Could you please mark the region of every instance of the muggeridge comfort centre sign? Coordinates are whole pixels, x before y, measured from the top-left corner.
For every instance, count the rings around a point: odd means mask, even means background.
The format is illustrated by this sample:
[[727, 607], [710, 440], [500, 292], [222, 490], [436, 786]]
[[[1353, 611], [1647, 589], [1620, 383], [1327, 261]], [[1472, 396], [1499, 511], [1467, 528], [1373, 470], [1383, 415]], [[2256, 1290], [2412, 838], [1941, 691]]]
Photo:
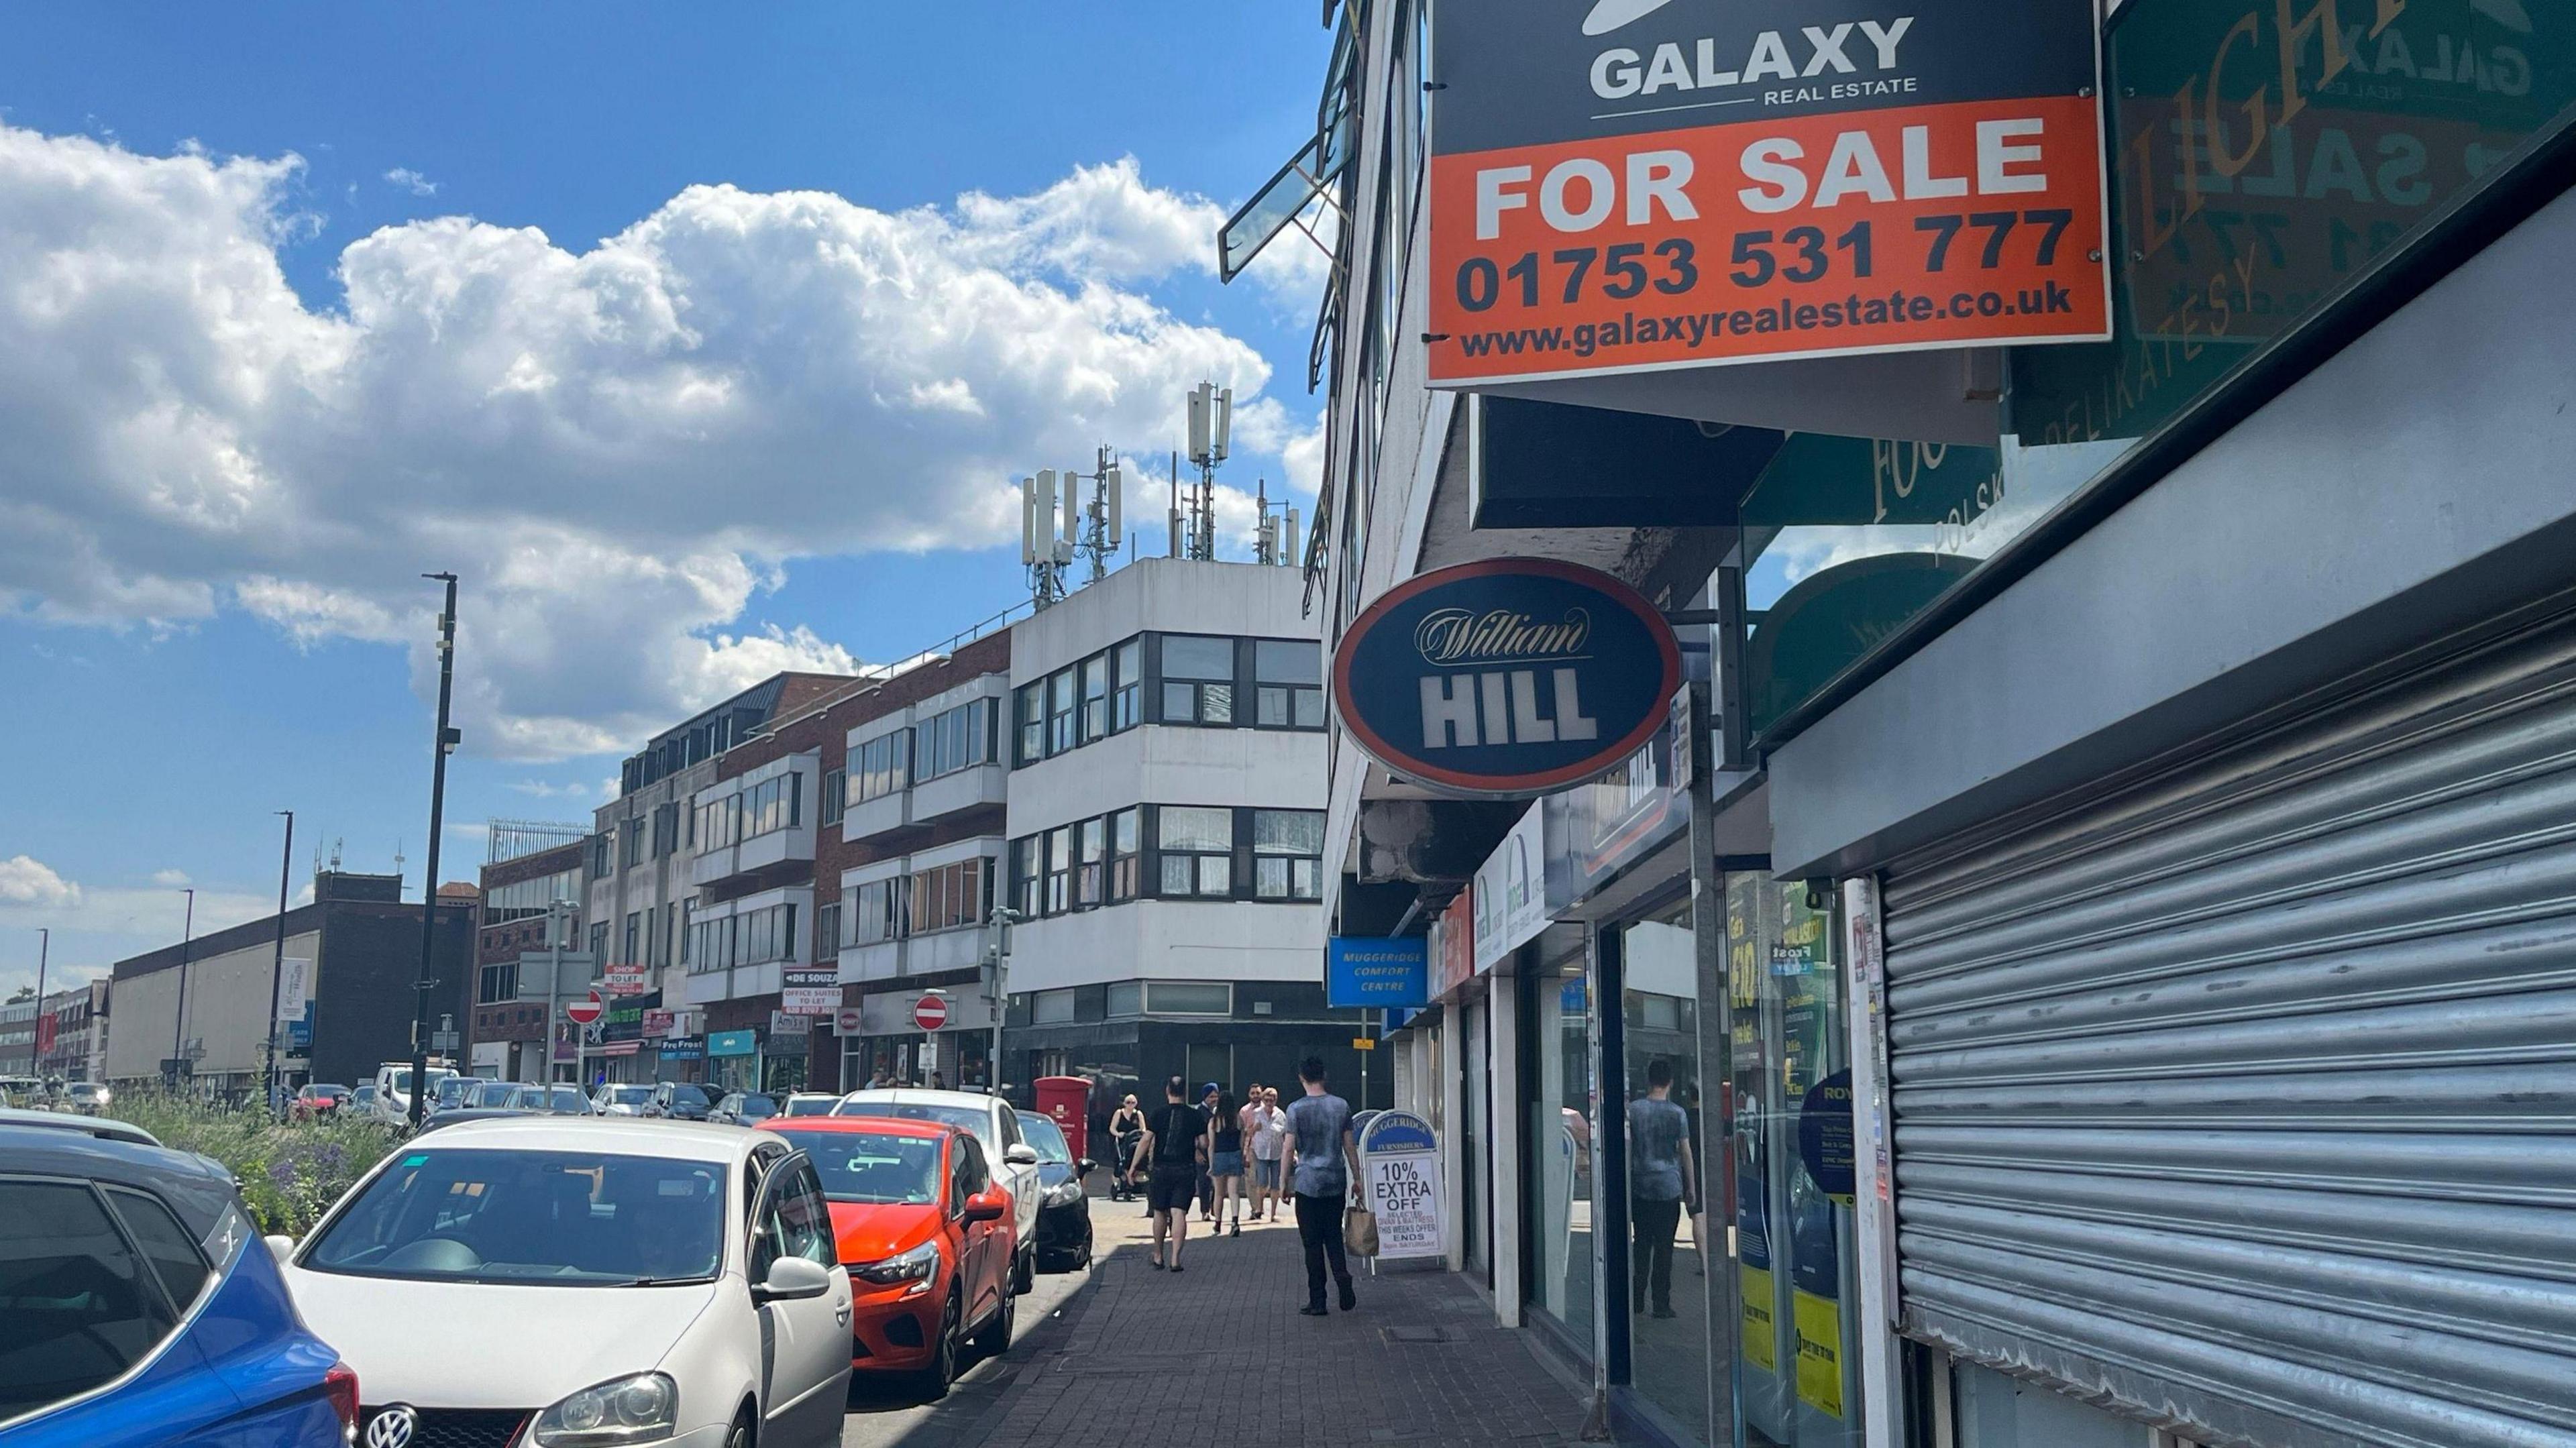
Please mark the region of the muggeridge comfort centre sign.
[[2109, 333], [2099, 53], [2093, 0], [1920, 0], [1888, 6], [1851, 0], [1486, 0], [1446, 10], [1434, 30], [1429, 380], [1440, 386], [1919, 348], [2104, 339]]
[[1334, 659], [1334, 701], [1350, 737], [1371, 757], [1404, 778], [1457, 794], [1533, 796], [1587, 780], [1629, 757], [1661, 728], [1681, 679], [1678, 647], [1661, 614], [1633, 590], [1604, 573], [1552, 560], [1507, 557], [1458, 565], [1411, 578], [1374, 602], [1346, 631]]

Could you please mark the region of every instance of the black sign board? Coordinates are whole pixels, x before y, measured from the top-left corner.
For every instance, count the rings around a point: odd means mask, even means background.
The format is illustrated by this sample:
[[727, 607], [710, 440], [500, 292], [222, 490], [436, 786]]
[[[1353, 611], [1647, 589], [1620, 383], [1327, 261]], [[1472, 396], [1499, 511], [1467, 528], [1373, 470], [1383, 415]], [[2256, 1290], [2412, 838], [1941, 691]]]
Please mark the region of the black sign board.
[[1786, 436], [1779, 431], [1480, 394], [1471, 413], [1472, 527], [1731, 526], [1737, 522], [1737, 504], [1780, 452]]
[[1381, 597], [1346, 631], [1334, 659], [1334, 695], [1343, 723], [1361, 749], [1399, 776], [1442, 790], [1471, 795], [1530, 796], [1562, 789], [1620, 764], [1664, 727], [1681, 675], [1679, 649], [1661, 614], [1636, 592], [1607, 574], [1551, 559], [1503, 558], [1457, 565], [1412, 578]]

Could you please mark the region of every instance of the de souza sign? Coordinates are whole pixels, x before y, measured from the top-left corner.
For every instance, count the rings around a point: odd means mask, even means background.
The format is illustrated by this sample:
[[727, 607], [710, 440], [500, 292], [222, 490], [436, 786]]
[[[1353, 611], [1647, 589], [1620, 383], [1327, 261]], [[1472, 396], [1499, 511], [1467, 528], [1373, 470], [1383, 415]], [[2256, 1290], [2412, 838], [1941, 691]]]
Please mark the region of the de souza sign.
[[1682, 674], [1677, 644], [1662, 615], [1632, 589], [1604, 573], [1553, 560], [1507, 557], [1456, 565], [1407, 580], [1373, 603], [1346, 631], [1334, 658], [1334, 697], [1344, 725], [1361, 750], [1401, 777], [1454, 793], [1510, 797], [1542, 794], [1584, 781], [1629, 757], [1662, 727]]
[[1430, 175], [1430, 383], [1439, 386], [1922, 348], [2100, 339], [2110, 332], [2096, 0], [1912, 0], [1901, 7], [1844, 0], [1484, 0], [1435, 26]]

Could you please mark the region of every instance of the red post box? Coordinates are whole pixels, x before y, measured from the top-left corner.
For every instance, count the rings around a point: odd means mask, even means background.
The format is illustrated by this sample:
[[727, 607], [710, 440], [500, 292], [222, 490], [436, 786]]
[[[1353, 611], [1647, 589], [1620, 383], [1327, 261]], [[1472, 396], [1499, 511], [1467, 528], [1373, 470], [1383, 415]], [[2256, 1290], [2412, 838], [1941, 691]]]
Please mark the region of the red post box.
[[1064, 1134], [1075, 1158], [1079, 1160], [1090, 1155], [1087, 1149], [1088, 1105], [1092, 1082], [1084, 1077], [1053, 1076], [1040, 1078], [1034, 1082], [1036, 1109], [1055, 1123]]

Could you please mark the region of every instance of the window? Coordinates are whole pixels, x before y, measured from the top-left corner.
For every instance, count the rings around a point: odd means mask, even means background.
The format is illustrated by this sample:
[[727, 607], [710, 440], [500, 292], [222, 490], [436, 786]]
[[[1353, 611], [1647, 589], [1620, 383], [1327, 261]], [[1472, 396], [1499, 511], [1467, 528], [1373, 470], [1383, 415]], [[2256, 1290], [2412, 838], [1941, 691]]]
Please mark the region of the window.
[[728, 794], [700, 805], [696, 812], [696, 838], [700, 851], [713, 851], [731, 847], [740, 837], [742, 795]]
[[106, 1189], [114, 1209], [162, 1284], [173, 1308], [183, 1314], [191, 1307], [211, 1274], [208, 1264], [197, 1248], [195, 1235], [187, 1231], [162, 1201], [139, 1190], [111, 1187]]
[[914, 782], [938, 778], [964, 769], [993, 762], [992, 739], [993, 701], [978, 699], [943, 712], [914, 728]]
[[1142, 639], [1138, 637], [1120, 645], [1114, 652], [1115, 665], [1110, 728], [1113, 733], [1136, 726], [1141, 720], [1141, 699], [1144, 680]]
[[911, 879], [906, 875], [860, 884], [853, 893], [852, 945], [864, 945], [900, 938], [909, 933], [909, 902]]
[[171, 1307], [112, 1223], [99, 1197], [86, 1186], [51, 1182], [0, 1182], [0, 1219], [11, 1223], [11, 1249], [0, 1265], [0, 1298], [11, 1302], [9, 1373], [0, 1379], [0, 1419], [53, 1404], [111, 1382], [149, 1354], [176, 1325]]
[[1084, 661], [1081, 666], [1082, 712], [1082, 741], [1088, 742], [1105, 737], [1109, 730], [1109, 656], [1102, 653]]
[[905, 788], [909, 764], [908, 751], [911, 731], [900, 729], [863, 742], [858, 747], [855, 767], [856, 788], [852, 798], [853, 803], [879, 798]]
[[1068, 908], [1071, 859], [1071, 828], [1054, 829], [1045, 836], [1047, 853], [1045, 902], [1047, 915], [1058, 914]]
[[1232, 639], [1167, 634], [1162, 640], [1163, 722], [1170, 724], [1231, 725], [1234, 721], [1234, 644]]
[[1232, 985], [1221, 982], [1149, 981], [1144, 983], [1145, 1010], [1154, 1014], [1232, 1015]]
[[694, 913], [693, 902], [680, 902], [680, 963], [685, 966], [689, 963], [691, 956], [691, 921]]
[[847, 798], [847, 767], [826, 772], [822, 777], [819, 802], [820, 824], [827, 827], [840, 824], [844, 816]]
[[551, 875], [494, 886], [482, 895], [483, 923], [488, 926], [544, 916], [554, 900], [576, 900], [580, 896], [581, 871], [577, 868]]
[[630, 816], [621, 823], [620, 858], [626, 867], [631, 868], [644, 862], [645, 817], [640, 816]]
[[609, 927], [605, 921], [590, 926], [589, 951], [595, 961], [604, 962], [607, 954]]
[[640, 912], [630, 912], [625, 916], [624, 933], [624, 950], [618, 963], [641, 963], [639, 940], [642, 917]]
[[478, 973], [477, 1003], [485, 1005], [515, 1000], [517, 992], [517, 963], [513, 962], [481, 966]]
[[842, 905], [836, 900], [829, 903], [818, 905], [816, 915], [816, 933], [818, 954], [835, 953], [843, 943], [841, 932]]
[[1320, 644], [1299, 641], [1261, 640], [1255, 642], [1256, 725], [1266, 728], [1322, 729], [1324, 723]]
[[1077, 741], [1075, 730], [1075, 670], [1068, 668], [1053, 675], [1048, 684], [1049, 705], [1047, 739], [1048, 753], [1052, 755], [1072, 749]]
[[1040, 1025], [1069, 1023], [1075, 1021], [1075, 990], [1068, 988], [1036, 992], [1031, 999], [1031, 1023]]
[[1046, 740], [1044, 682], [1024, 686], [1017, 691], [1018, 749], [1019, 761], [1023, 766], [1044, 758]]
[[1233, 837], [1233, 811], [1222, 808], [1163, 806], [1159, 808], [1158, 845], [1161, 855], [1161, 894], [1165, 896], [1230, 896]]
[[1014, 841], [1012, 847], [1012, 900], [1014, 909], [1024, 918], [1036, 918], [1040, 913], [1040, 884], [1039, 851], [1041, 847], [1041, 836], [1031, 836]]
[[1087, 908], [1104, 904], [1106, 818], [1084, 820], [1077, 825], [1076, 870], [1076, 906]]
[[746, 840], [801, 824], [801, 775], [788, 772], [747, 788], [735, 797], [739, 805], [735, 813], [740, 839]]
[[987, 860], [977, 858], [924, 870], [913, 876], [913, 933], [925, 933], [980, 925], [986, 917]]
[[1320, 869], [1325, 816], [1317, 811], [1255, 810], [1252, 814], [1256, 896], [1263, 899], [1320, 899]]
[[1137, 981], [1111, 982], [1106, 988], [1106, 1001], [1105, 1014], [1110, 1017], [1136, 1016], [1143, 1013], [1142, 983]]
[[1132, 807], [1109, 816], [1109, 898], [1113, 903], [1135, 899], [1139, 892], [1141, 859], [1141, 807]]
[[612, 851], [613, 837], [604, 831], [590, 838], [590, 874], [593, 879], [605, 877], [612, 869]]

